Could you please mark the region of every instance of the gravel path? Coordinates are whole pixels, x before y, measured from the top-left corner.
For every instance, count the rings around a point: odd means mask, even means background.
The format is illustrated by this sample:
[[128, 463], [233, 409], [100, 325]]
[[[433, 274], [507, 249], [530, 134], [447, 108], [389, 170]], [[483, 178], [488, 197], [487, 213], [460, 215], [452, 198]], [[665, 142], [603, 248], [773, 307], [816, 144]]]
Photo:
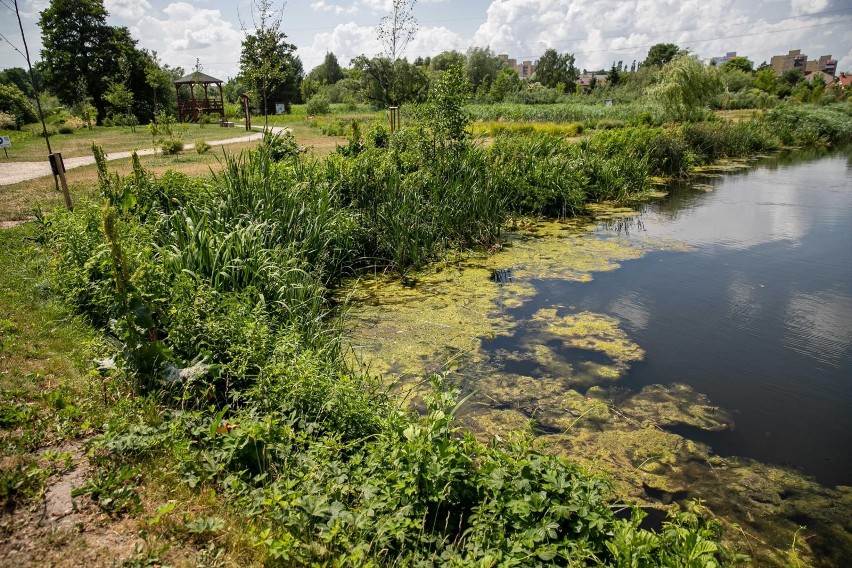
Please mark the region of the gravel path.
[[[51, 175], [51, 169], [49, 164], [46, 160], [42, 162], [0, 162], [0, 186], [13, 184], [45, 176]], [[239, 137], [207, 142], [213, 147], [231, 144], [256, 141], [262, 139], [262, 133], [258, 132]], [[66, 170], [96, 163], [93, 156], [67, 158], [63, 159]], [[132, 151], [107, 153], [107, 160], [125, 159], [131, 157]], [[156, 154], [157, 150], [149, 148], [136, 151], [140, 156]], [[273, 133], [280, 133], [288, 129], [282, 127], [269, 127]], [[196, 144], [190, 143], [185, 145], [185, 150], [192, 150]], [[256, 130], [263, 130], [263, 127], [255, 127]]]

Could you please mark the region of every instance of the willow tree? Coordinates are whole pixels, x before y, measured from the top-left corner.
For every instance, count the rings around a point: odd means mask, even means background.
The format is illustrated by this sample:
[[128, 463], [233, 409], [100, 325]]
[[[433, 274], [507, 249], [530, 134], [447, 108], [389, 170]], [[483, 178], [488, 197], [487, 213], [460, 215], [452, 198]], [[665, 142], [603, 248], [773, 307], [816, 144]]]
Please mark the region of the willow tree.
[[660, 82], [648, 91], [648, 95], [659, 104], [667, 119], [681, 121], [700, 120], [705, 116], [709, 105], [713, 99], [722, 89], [716, 68], [706, 68], [694, 55], [682, 54], [663, 66], [660, 77]]

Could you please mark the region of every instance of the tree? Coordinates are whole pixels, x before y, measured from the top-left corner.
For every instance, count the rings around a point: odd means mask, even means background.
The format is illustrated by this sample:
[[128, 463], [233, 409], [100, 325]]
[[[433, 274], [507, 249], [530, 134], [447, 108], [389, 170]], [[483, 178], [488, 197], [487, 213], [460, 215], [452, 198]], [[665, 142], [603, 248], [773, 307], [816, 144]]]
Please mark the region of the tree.
[[616, 86], [620, 81], [620, 73], [618, 68], [614, 63], [612, 67], [607, 76], [607, 84], [611, 86]]
[[106, 24], [107, 13], [102, 0], [51, 0], [50, 6], [41, 13], [40, 21], [43, 48], [41, 52], [45, 84], [63, 104], [72, 105], [80, 101], [77, 87], [79, 78], [85, 81], [87, 92], [97, 109], [99, 119], [104, 119], [106, 112], [104, 95], [112, 78], [118, 73], [115, 45], [116, 35], [111, 27]]
[[517, 73], [512, 69], [506, 67], [501, 69], [497, 77], [493, 83], [490, 92], [490, 98], [492, 102], [503, 102], [508, 95], [515, 93], [521, 90], [522, 86], [521, 80]]
[[12, 115], [18, 128], [25, 124], [37, 122], [38, 118], [36, 110], [22, 91], [15, 85], [6, 85], [0, 84], [0, 111]]
[[397, 88], [396, 82], [402, 79], [397, 77], [397, 69], [403, 70], [396, 64], [409, 43], [415, 38], [418, 28], [418, 24], [412, 13], [417, 0], [392, 0], [391, 14], [382, 18], [377, 29], [377, 37], [383, 46], [384, 59], [390, 64], [385, 66], [389, 83], [389, 88], [385, 89], [385, 93], [389, 96], [388, 104], [399, 104], [403, 101], [399, 98], [402, 89]]
[[565, 88], [572, 83], [577, 77], [577, 69], [574, 67], [575, 59], [572, 53], [559, 54], [555, 49], [551, 48], [546, 50], [537, 63], [533, 79], [546, 87], [553, 88], [560, 84]]
[[384, 55], [392, 62], [396, 62], [409, 44], [415, 38], [418, 28], [418, 24], [412, 13], [417, 0], [392, 0], [391, 14], [382, 18], [377, 29], [377, 36], [384, 49]]
[[408, 102], [424, 102], [428, 91], [429, 79], [422, 67], [418, 67], [411, 64], [405, 59], [400, 59], [393, 63], [387, 57], [379, 57], [371, 58], [361, 55], [352, 60], [351, 65], [352, 69], [359, 78], [362, 97], [377, 107]]
[[344, 72], [340, 66], [337, 57], [332, 53], [326, 53], [325, 58], [323, 63], [315, 67], [306, 77], [306, 81], [310, 81], [318, 85], [332, 85], [345, 78]]
[[[13, 85], [17, 87], [28, 97], [35, 98], [35, 92], [32, 85], [30, 77], [25, 69], [19, 67], [15, 67], [0, 71], [0, 84], [5, 85]], [[41, 82], [38, 71], [36, 69], [36, 82], [39, 83]]]
[[470, 117], [464, 108], [469, 95], [469, 84], [460, 65], [456, 65], [443, 72], [430, 92], [428, 101], [427, 110], [431, 127], [437, 141], [444, 144], [463, 141], [467, 136], [466, 129], [470, 121]]
[[721, 66], [721, 70], [725, 71], [734, 70], [738, 70], [749, 73], [753, 72], [753, 68], [752, 63], [745, 57], [739, 56], [727, 61]]
[[[277, 86], [288, 83], [298, 83], [300, 78], [294, 78], [292, 74], [300, 70], [301, 61], [297, 67], [293, 55], [296, 46], [285, 41], [287, 37], [281, 30], [284, 6], [274, 10], [272, 0], [253, 0], [252, 18], [254, 26], [253, 33], [248, 32], [244, 22], [242, 26], [244, 34], [240, 59], [240, 66], [242, 74], [258, 92], [266, 123], [268, 125], [269, 97]], [[288, 105], [291, 99], [285, 99], [284, 103]]]
[[771, 94], [776, 94], [778, 87], [778, 77], [771, 68], [767, 67], [759, 70], [756, 72], [753, 86], [762, 91]]
[[445, 51], [433, 57], [430, 63], [432, 69], [436, 71], [444, 71], [455, 65], [464, 66], [465, 64], [465, 58], [464, 54], [454, 50], [450, 51]]
[[653, 45], [650, 49], [644, 63], [647, 65], [652, 65], [660, 67], [673, 60], [681, 51], [677, 45], [670, 43], [661, 43]]
[[720, 89], [720, 84], [715, 67], [708, 69], [695, 57], [689, 54], [683, 53], [662, 67], [660, 83], [649, 91], [649, 96], [659, 104], [669, 119], [676, 120], [697, 120], [703, 117], [709, 104]]
[[468, 79], [474, 89], [479, 90], [480, 88], [489, 89], [501, 70], [506, 64], [499, 58], [494, 53], [490, 48], [486, 48], [472, 47], [467, 51], [465, 65], [465, 71]]

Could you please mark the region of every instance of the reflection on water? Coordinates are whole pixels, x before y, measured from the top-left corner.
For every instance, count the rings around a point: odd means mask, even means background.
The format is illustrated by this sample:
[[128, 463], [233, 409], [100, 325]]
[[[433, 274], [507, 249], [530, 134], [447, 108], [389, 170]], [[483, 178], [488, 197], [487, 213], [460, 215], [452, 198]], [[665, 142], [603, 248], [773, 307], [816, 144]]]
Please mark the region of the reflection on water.
[[852, 279], [852, 147], [849, 151], [816, 157], [805, 153], [763, 161], [758, 168], [700, 177], [698, 186], [673, 186], [667, 198], [640, 206], [641, 212], [597, 208], [601, 222], [542, 223], [509, 237], [501, 252], [434, 267], [420, 275], [414, 288], [382, 280], [360, 285], [349, 332], [357, 355], [373, 360], [373, 371], [405, 374], [415, 402], [423, 388], [416, 378], [451, 366], [464, 391], [476, 394], [461, 411], [463, 420], [479, 434], [492, 437], [531, 427], [541, 442], [592, 470], [609, 472], [619, 495], [656, 507], [685, 497], [706, 499], [717, 515], [740, 528], [728, 532], [760, 565], [784, 566], [794, 533], [817, 566], [836, 566], [852, 556], [852, 488], [833, 487], [852, 483]]
[[[712, 191], [675, 187], [668, 198], [645, 206], [640, 217], [604, 222], [596, 233], [603, 239], [615, 234], [632, 239], [674, 239], [692, 244], [693, 252], [661, 252], [623, 263], [619, 270], [598, 275], [589, 284], [550, 279], [536, 281], [537, 296], [510, 314], [521, 322], [545, 307], [570, 304], [577, 310], [613, 315], [621, 320], [628, 334], [647, 353], [644, 360], [635, 364], [620, 384], [635, 390], [645, 385], [683, 382], [691, 386], [734, 415], [735, 429], [701, 437], [722, 455], [738, 455], [797, 468], [827, 484], [852, 484], [852, 384], [848, 377], [852, 362], [852, 179], [848, 152], [815, 160], [800, 156], [790, 159], [776, 158], [753, 170], [701, 181], [713, 186]], [[514, 337], [528, 342], [521, 324]]]

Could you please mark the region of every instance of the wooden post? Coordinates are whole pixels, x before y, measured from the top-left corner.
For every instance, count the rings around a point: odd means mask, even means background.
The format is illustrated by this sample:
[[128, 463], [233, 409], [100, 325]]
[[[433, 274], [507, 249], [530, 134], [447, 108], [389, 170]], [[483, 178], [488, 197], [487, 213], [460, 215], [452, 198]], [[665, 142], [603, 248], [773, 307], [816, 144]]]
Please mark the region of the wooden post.
[[397, 130], [401, 129], [401, 119], [400, 117], [399, 106], [390, 106], [388, 109], [389, 113], [390, 127], [390, 133], [393, 134]]
[[50, 163], [55, 180], [61, 186], [66, 206], [69, 211], [73, 210], [73, 208], [65, 174], [65, 168], [61, 153], [57, 152], [49, 155]]
[[242, 94], [241, 97], [243, 103], [243, 107], [245, 120], [245, 127], [247, 131], [251, 131], [251, 120], [249, 102], [250, 97], [246, 94]]
[[220, 114], [221, 118], [226, 119], [227, 119], [224, 107], [224, 97], [223, 92], [222, 83], [218, 83], [217, 85], [219, 90], [220, 98]]

